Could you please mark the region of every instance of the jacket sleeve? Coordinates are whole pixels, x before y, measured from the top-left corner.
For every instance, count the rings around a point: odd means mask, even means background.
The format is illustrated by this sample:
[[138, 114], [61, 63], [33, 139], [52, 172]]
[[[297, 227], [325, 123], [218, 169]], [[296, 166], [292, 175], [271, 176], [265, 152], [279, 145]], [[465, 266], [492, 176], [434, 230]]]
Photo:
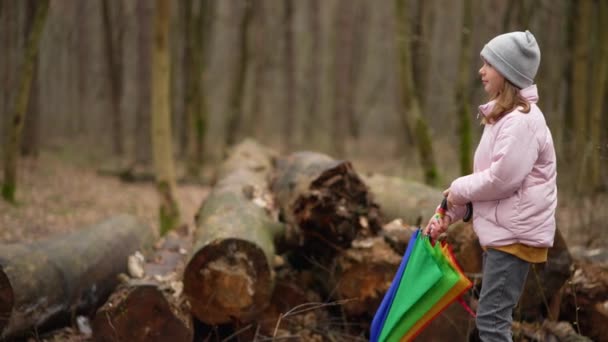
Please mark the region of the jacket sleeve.
[[538, 156], [538, 145], [535, 140], [535, 136], [526, 119], [524, 114], [517, 114], [504, 117], [503, 120], [507, 120], [499, 130], [493, 146], [490, 167], [480, 172], [458, 178], [452, 182], [450, 189], [454, 204], [463, 205], [469, 202], [497, 200], [509, 197], [520, 187], [524, 179], [531, 171]]
[[450, 217], [451, 221], [451, 223], [454, 223], [464, 218], [464, 216], [466, 212], [466, 206], [462, 205], [453, 205], [446, 213], [446, 215]]

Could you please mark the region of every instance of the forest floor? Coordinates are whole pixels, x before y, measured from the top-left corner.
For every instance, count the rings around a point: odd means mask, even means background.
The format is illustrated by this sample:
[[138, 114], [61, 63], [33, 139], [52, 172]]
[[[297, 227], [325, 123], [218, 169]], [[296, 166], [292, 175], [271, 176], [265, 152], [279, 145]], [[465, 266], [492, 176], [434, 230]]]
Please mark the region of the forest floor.
[[[58, 233], [72, 231], [121, 213], [133, 214], [158, 232], [158, 198], [154, 183], [150, 182], [125, 183], [121, 181], [115, 176], [104, 176], [98, 172], [99, 166], [89, 163], [75, 162], [53, 152], [43, 152], [37, 159], [27, 158], [21, 160], [19, 170], [19, 185], [17, 194], [18, 204], [14, 206], [0, 200], [0, 243], [24, 242], [37, 240]], [[604, 196], [581, 200], [561, 198], [557, 215], [558, 224], [570, 246], [576, 246], [583, 252], [593, 248], [605, 250], [608, 246], [607, 211], [602, 209], [602, 203], [607, 203], [608, 196]], [[177, 198], [180, 207], [183, 223], [192, 224], [195, 213], [210, 190], [209, 186], [190, 184], [180, 184], [177, 188]], [[49, 335], [30, 339], [30, 341], [82, 341], [89, 340], [72, 328], [67, 328]]]

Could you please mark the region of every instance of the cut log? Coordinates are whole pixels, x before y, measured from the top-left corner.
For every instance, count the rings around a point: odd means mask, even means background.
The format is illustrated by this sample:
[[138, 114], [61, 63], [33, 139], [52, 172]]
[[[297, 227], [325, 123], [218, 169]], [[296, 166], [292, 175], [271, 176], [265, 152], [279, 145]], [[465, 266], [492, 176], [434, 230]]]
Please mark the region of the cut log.
[[334, 293], [336, 300], [344, 300], [343, 310], [347, 317], [359, 317], [372, 318], [384, 295], [389, 288], [401, 261], [401, 255], [398, 255], [382, 237], [373, 237], [354, 240], [351, 248], [342, 253], [335, 258], [333, 266], [325, 276], [329, 281], [328, 293]]
[[[420, 225], [424, 227], [435, 212], [443, 197], [442, 191], [424, 184], [396, 177], [392, 177], [379, 174], [373, 174], [363, 177], [364, 181], [368, 184], [380, 208], [385, 219], [390, 221], [398, 219], [407, 225]], [[455, 256], [465, 273], [480, 273], [482, 268], [482, 255], [483, 251], [473, 230], [471, 224], [460, 221], [450, 227], [446, 240], [452, 245]], [[407, 239], [399, 244], [400, 237], [392, 237], [390, 232], [384, 230], [385, 235], [393, 243], [404, 248], [396, 250], [399, 254], [403, 253]]]
[[519, 302], [519, 309], [516, 310], [522, 320], [531, 321], [541, 321], [546, 318], [554, 321], [559, 318], [551, 315], [549, 307], [551, 303], [559, 298], [555, 299], [556, 296], [560, 296], [560, 290], [564, 285], [570, 276], [572, 263], [573, 261], [565, 241], [559, 229], [558, 228], [555, 235], [553, 247], [549, 249], [547, 262], [540, 264], [532, 264], [529, 271], [525, 287]]
[[222, 168], [226, 175], [221, 175], [219, 181], [200, 209], [196, 219], [197, 225], [194, 236], [194, 247], [184, 273], [184, 293], [190, 302], [192, 313], [201, 321], [208, 324], [230, 323], [236, 320], [243, 322], [251, 320], [266, 307], [271, 297], [274, 285], [273, 262], [275, 256], [274, 245], [274, 237], [283, 233], [283, 226], [273, 219], [273, 202], [269, 192], [267, 179], [272, 168], [272, 153], [252, 142], [248, 142], [237, 146]]
[[[294, 338], [299, 336], [299, 340], [306, 341], [311, 340], [308, 335], [329, 319], [328, 304], [323, 302], [320, 295], [314, 291], [314, 275], [309, 271], [297, 272], [288, 267], [278, 271], [275, 289], [269, 305], [260, 315], [256, 321], [258, 325], [257, 335], [271, 337], [280, 337], [286, 334]], [[252, 333], [250, 336], [244, 336], [246, 340], [256, 340]]]
[[44, 329], [44, 324], [52, 321], [68, 318], [77, 312], [93, 310], [104, 301], [118, 282], [118, 274], [126, 271], [128, 256], [136, 251], [150, 245], [153, 238], [153, 231], [132, 216], [122, 215], [72, 233], [29, 244], [0, 245], [0, 339], [25, 333], [31, 329]]
[[363, 179], [370, 189], [381, 209], [384, 217], [387, 221], [391, 221], [395, 219], [402, 219], [406, 225], [416, 225], [420, 224], [425, 225], [432, 216], [443, 198], [443, 194], [440, 190], [418, 182], [412, 181], [397, 177], [391, 177], [380, 174], [362, 175]]
[[608, 269], [599, 265], [580, 262], [575, 262], [572, 275], [564, 289], [564, 296], [562, 297], [561, 314], [560, 319], [578, 325], [575, 329], [583, 335], [588, 337], [595, 341], [606, 341], [608, 334], [608, 291]]
[[129, 272], [132, 278], [127, 280], [116, 289], [109, 299], [97, 312], [93, 321], [94, 341], [165, 341], [169, 340], [177, 342], [194, 340], [193, 326], [190, 309], [181, 296], [182, 290], [182, 284], [178, 278], [183, 269], [186, 254], [186, 250], [190, 248], [191, 242], [185, 228], [178, 231], [171, 231], [161, 239], [160, 243], [149, 262], [144, 263], [144, 258], [137, 254], [129, 257]]
[[328, 156], [312, 152], [298, 152], [278, 161], [277, 174], [271, 186], [280, 206], [283, 219], [288, 225], [287, 242], [291, 245], [301, 246], [307, 255], [316, 257], [317, 259], [330, 258], [341, 249], [349, 247], [354, 238], [374, 236], [381, 228], [381, 219], [379, 207], [372, 199], [367, 187], [355, 171], [351, 163], [347, 161], [335, 160]]

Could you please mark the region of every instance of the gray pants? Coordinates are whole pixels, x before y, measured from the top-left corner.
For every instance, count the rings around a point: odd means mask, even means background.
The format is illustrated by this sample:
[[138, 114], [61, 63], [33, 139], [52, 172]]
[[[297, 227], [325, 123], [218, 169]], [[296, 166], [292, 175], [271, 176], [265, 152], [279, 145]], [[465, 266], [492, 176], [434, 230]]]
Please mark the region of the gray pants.
[[480, 339], [484, 342], [495, 342], [512, 341], [512, 330], [513, 310], [518, 302], [523, 290], [529, 268], [529, 263], [511, 254], [489, 248], [484, 254], [483, 263], [483, 280], [477, 311], [476, 323]]

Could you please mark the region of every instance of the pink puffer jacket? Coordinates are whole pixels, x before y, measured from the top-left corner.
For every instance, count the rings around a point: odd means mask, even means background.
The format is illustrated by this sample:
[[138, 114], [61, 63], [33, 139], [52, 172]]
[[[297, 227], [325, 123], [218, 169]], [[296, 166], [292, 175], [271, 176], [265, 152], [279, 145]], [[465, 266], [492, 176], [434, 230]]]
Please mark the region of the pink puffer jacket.
[[[556, 157], [552, 137], [542, 112], [537, 106], [538, 96], [536, 85], [521, 90], [522, 96], [531, 103], [531, 110], [527, 114], [516, 110], [504, 116], [494, 124], [486, 124], [479, 144], [475, 153], [473, 174], [458, 178], [452, 182], [450, 189], [455, 206], [447, 213], [453, 222], [463, 217], [465, 203], [473, 202], [473, 225], [482, 246], [501, 246], [517, 243], [539, 247], [552, 247], [555, 231], [555, 213], [557, 202], [556, 175]], [[478, 108], [483, 115], [490, 112], [494, 103], [490, 102]]]

